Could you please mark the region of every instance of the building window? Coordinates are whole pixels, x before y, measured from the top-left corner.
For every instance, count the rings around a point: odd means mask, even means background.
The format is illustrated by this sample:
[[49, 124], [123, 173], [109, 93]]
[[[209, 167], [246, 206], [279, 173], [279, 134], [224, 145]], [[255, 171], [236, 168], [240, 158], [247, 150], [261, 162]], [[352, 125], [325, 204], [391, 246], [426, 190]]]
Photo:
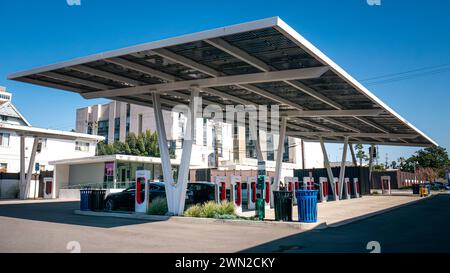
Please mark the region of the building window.
[[114, 127], [114, 141], [119, 141], [120, 137], [120, 117], [116, 117], [118, 118], [115, 118]]
[[103, 120], [98, 122], [98, 126], [97, 135], [105, 137], [105, 143], [108, 143], [108, 139], [109, 125], [109, 120]]
[[217, 153], [217, 157], [223, 157], [223, 153], [222, 136], [222, 127], [219, 125], [215, 124], [212, 129], [212, 139], [214, 151], [214, 153]]
[[255, 159], [257, 158], [256, 147], [256, 140], [252, 140], [251, 138], [251, 134], [249, 126], [246, 126], [245, 131], [246, 149], [246, 157]]
[[8, 117], [4, 115], [1, 115], [1, 121], [5, 122], [8, 121]]
[[87, 142], [77, 141], [75, 143], [75, 150], [77, 151], [88, 152], [89, 150], [89, 146], [91, 145]]
[[0, 146], [3, 147], [9, 147], [10, 138], [10, 134], [8, 133], [0, 133]]
[[0, 163], [0, 173], [7, 173], [7, 163]]
[[275, 160], [274, 153], [274, 138], [273, 134], [267, 134], [267, 160], [269, 161], [273, 161]]
[[143, 116], [144, 115], [140, 114], [138, 116], [138, 134], [141, 134], [143, 130]]

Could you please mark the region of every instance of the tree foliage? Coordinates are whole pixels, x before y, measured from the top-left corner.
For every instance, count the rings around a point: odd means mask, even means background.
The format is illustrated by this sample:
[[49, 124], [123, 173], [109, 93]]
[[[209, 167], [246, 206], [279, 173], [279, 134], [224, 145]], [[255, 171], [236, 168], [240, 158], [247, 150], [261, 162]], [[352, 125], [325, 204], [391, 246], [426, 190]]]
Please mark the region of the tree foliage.
[[[160, 153], [158, 141], [158, 136], [156, 132], [152, 133], [149, 129], [143, 133], [137, 135], [131, 131], [126, 138], [125, 142], [116, 141], [112, 144], [108, 144], [104, 142], [99, 142], [97, 147], [96, 155], [108, 155], [119, 154], [141, 156], [160, 157]], [[169, 151], [171, 158], [175, 158], [175, 150], [170, 148], [169, 147]]]
[[431, 173], [429, 169], [436, 171], [439, 177], [443, 177], [445, 168], [450, 165], [450, 160], [447, 152], [445, 148], [439, 147], [429, 147], [424, 149], [417, 151], [414, 155], [407, 159], [401, 161], [400, 166], [401, 170], [410, 172], [414, 172], [414, 169], [427, 169], [427, 173]]

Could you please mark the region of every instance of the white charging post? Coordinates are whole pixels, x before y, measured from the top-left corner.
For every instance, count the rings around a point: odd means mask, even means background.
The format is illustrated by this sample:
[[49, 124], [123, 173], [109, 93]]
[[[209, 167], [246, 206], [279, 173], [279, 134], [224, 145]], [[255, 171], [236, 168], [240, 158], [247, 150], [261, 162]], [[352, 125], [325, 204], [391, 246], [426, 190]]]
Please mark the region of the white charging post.
[[150, 171], [146, 170], [137, 170], [136, 173], [135, 199], [135, 212], [142, 213], [147, 213], [149, 204], [149, 182], [151, 175]]
[[43, 179], [44, 189], [43, 198], [46, 199], [51, 199], [53, 196], [53, 178], [51, 177], [44, 177]]
[[240, 213], [242, 212], [242, 181], [241, 176], [236, 176], [232, 175], [231, 177], [230, 175], [231, 193], [231, 198], [237, 212]]
[[255, 176], [249, 176], [247, 177], [248, 191], [248, 209], [253, 210], [255, 209], [255, 206], [257, 194], [257, 186], [256, 188], [257, 181], [257, 177]]
[[335, 177], [334, 176], [334, 180], [332, 184], [332, 187], [334, 187], [334, 199], [335, 201], [339, 201], [340, 200], [339, 195], [339, 179]]
[[214, 182], [216, 186], [216, 199], [218, 203], [226, 201], [226, 176], [215, 176], [214, 178]]
[[349, 178], [345, 178], [344, 181], [345, 189], [344, 187], [345, 193], [345, 198], [347, 199], [351, 199], [351, 185], [350, 180]]
[[361, 196], [360, 191], [360, 187], [359, 180], [358, 178], [354, 178], [353, 181], [353, 186], [355, 194], [355, 198], [360, 198]]
[[319, 180], [320, 199], [321, 202], [327, 202], [328, 198], [328, 185], [327, 178], [323, 177], [320, 177]]
[[294, 179], [293, 177], [287, 177], [287, 175], [284, 179], [284, 183], [287, 190], [288, 191], [293, 193], [293, 203], [296, 204], [295, 190]]

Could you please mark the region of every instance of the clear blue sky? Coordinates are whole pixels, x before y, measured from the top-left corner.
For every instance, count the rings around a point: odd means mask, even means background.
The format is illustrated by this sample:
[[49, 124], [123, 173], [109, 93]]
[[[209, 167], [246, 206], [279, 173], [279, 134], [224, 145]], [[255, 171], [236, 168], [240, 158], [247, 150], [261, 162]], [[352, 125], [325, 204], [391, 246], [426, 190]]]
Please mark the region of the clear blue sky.
[[[12, 1], [1, 1], [0, 6], [2, 17], [0, 28], [0, 85], [5, 86], [12, 92], [14, 103], [34, 126], [69, 130], [75, 127], [75, 108], [92, 104], [103, 100], [85, 100], [75, 94], [6, 80], [10, 73], [86, 55], [159, 39], [272, 16], [279, 16], [355, 77], [359, 80], [431, 66], [450, 64], [450, 0], [381, 0], [381, 6], [369, 6], [365, 0], [350, 0], [342, 1], [328, 0], [264, 1], [203, 1], [151, 1], [139, 0], [119, 1], [81, 0], [81, 6], [68, 6], [65, 0], [30, 1], [16, 0]], [[404, 117], [438, 142], [442, 146], [450, 148], [450, 123], [449, 119], [450, 93], [450, 71], [389, 83], [370, 85], [369, 89]], [[385, 154], [389, 153], [389, 161], [412, 154], [416, 149], [380, 147], [380, 162], [384, 162]], [[330, 145], [330, 159], [336, 161], [340, 158], [338, 145]]]

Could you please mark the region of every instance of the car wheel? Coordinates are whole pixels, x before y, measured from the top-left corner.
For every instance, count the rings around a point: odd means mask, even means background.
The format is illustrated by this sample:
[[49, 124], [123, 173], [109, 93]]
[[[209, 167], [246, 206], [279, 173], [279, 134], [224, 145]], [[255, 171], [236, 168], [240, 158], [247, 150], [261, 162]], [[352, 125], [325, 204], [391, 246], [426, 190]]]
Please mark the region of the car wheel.
[[111, 211], [115, 209], [114, 201], [112, 199], [108, 199], [105, 206], [106, 210]]

